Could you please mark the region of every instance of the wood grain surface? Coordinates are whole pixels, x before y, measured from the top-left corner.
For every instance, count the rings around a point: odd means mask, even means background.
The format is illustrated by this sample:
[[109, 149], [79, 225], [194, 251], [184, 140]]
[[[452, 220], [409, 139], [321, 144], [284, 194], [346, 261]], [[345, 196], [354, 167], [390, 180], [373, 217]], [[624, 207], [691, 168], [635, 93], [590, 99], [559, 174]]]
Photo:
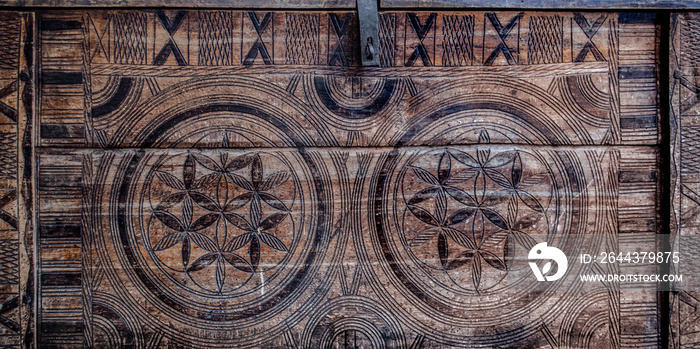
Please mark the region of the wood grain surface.
[[[699, 232], [700, 222], [698, 218], [698, 173], [696, 169], [698, 145], [697, 141], [699, 113], [697, 106], [698, 66], [696, 58], [698, 51], [694, 41], [699, 35], [700, 17], [692, 13], [682, 13], [673, 15], [671, 23], [670, 95], [672, 182], [672, 210], [671, 232], [674, 238], [673, 246], [676, 251], [681, 251], [680, 239], [697, 236]], [[683, 290], [671, 296], [671, 343], [676, 348], [697, 346], [700, 341], [700, 322], [697, 315], [697, 306], [700, 296], [697, 290]], [[679, 266], [679, 271], [696, 275], [699, 271], [697, 263], [689, 261]]]
[[[560, 9], [564, 10], [573, 9], [621, 10], [630, 9], [685, 9], [690, 10], [700, 8], [700, 1], [696, 0], [571, 0], [564, 1], [546, 0], [497, 0], [486, 3], [482, 0], [379, 0], [379, 7], [387, 9], [399, 8], [450, 9], [482, 8], [489, 7], [505, 9]], [[198, 0], [194, 1], [174, 0], [52, 0], [0, 0], [0, 5], [42, 8], [68, 8], [77, 6], [101, 8], [105, 7], [122, 8], [135, 7], [156, 8], [176, 8], [180, 7], [199, 8], [256, 8], [267, 9], [271, 8], [294, 9], [350, 9], [355, 8], [357, 2], [346, 0], [239, 0], [234, 2], [219, 0]]]
[[241, 9], [256, 8], [265, 9], [274, 8], [297, 9], [352, 9], [356, 8], [356, 1], [346, 0], [238, 0], [234, 1], [216, 0], [198, 0], [194, 1], [172, 0], [72, 0], [0, 0], [0, 5], [5, 6], [44, 8], [49, 8], [93, 7], [102, 8], [106, 7], [125, 8], [131, 7], [142, 8], [179, 8], [183, 7], [192, 8], [237, 8]]
[[[662, 119], [659, 94], [661, 23], [654, 13], [475, 11], [380, 11], [380, 68], [360, 67], [357, 14], [351, 11], [161, 10], [102, 10], [3, 12], [0, 21], [0, 127], [0, 344], [10, 347], [38, 347], [400, 348], [491, 347], [617, 348], [661, 346], [666, 322], [656, 286], [629, 290], [617, 283], [606, 283], [601, 291], [585, 291], [580, 284], [564, 291], [538, 290], [534, 279], [517, 280], [507, 241], [527, 252], [542, 234], [603, 252], [610, 246], [655, 245], [662, 226]], [[687, 314], [692, 294], [675, 295], [674, 314]], [[674, 343], [691, 343], [687, 322], [672, 329]], [[692, 33], [673, 37], [692, 62]], [[693, 81], [694, 68], [679, 60], [677, 81]], [[672, 201], [680, 215], [694, 210], [687, 202]], [[692, 15], [681, 15], [677, 26], [692, 29]], [[676, 159], [686, 158], [677, 146]]]
[[381, 6], [385, 8], [453, 8], [455, 9], [471, 7], [482, 8], [486, 6], [497, 8], [528, 8], [561, 9], [565, 10], [574, 8], [587, 9], [613, 10], [630, 9], [675, 9], [679, 10], [686, 9], [690, 10], [700, 8], [700, 1], [696, 0], [582, 0], [569, 0], [565, 1], [547, 0], [522, 0], [518, 1], [510, 0], [499, 0], [491, 1], [487, 4], [480, 0], [380, 0]]

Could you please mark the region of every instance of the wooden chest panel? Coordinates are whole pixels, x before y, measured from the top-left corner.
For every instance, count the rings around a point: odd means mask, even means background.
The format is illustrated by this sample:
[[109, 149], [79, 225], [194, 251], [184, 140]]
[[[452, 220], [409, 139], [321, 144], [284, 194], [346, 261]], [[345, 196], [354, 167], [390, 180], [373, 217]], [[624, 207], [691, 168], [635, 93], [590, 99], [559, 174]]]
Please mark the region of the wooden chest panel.
[[600, 246], [638, 244], [625, 236], [644, 236], [652, 249], [664, 227], [659, 217], [664, 171], [660, 166], [663, 123], [660, 107], [659, 21], [652, 13], [380, 11], [380, 68], [360, 67], [357, 13], [350, 11], [112, 10], [48, 11], [0, 16], [0, 105], [3, 153], [0, 170], [0, 223], [8, 225], [0, 230], [0, 303], [0, 344], [45, 347], [344, 347], [434, 348], [449, 347], [632, 347], [661, 345], [665, 322], [656, 287], [625, 290], [613, 283], [606, 292], [529, 292], [526, 286], [503, 283], [510, 272], [503, 241], [515, 238], [523, 249], [534, 246], [532, 235], [575, 235]]

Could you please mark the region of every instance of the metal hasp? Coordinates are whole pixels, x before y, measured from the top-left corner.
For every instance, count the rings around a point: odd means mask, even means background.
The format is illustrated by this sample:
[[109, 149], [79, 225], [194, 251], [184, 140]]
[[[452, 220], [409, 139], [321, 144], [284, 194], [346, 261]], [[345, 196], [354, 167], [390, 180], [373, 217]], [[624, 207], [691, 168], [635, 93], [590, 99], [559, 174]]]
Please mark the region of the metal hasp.
[[377, 0], [357, 0], [357, 6], [360, 29], [360, 44], [361, 50], [362, 66], [379, 66], [379, 42], [378, 19], [378, 7]]

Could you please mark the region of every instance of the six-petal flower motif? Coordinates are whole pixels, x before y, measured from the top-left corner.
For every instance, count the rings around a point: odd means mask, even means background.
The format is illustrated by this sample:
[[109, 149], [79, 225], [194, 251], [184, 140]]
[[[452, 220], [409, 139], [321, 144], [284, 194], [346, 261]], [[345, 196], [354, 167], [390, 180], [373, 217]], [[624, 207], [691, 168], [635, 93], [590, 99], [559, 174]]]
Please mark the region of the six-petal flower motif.
[[[279, 228], [285, 230], [286, 241], [295, 232], [290, 206], [294, 204], [295, 190], [291, 172], [288, 168], [266, 175], [261, 154], [247, 154], [232, 158], [225, 153], [221, 153], [218, 162], [209, 157], [199, 154], [187, 154], [182, 165], [182, 180], [173, 175], [169, 167], [155, 168], [151, 187], [166, 188], [152, 191], [158, 197], [150, 199], [155, 203], [151, 214], [159, 224], [151, 227], [150, 236], [162, 238], [151, 242], [151, 248], [155, 253], [171, 249], [180, 243], [180, 269], [190, 277], [214, 265], [215, 291], [224, 292], [227, 265], [249, 275], [260, 272], [262, 245], [286, 255], [291, 247], [277, 236]], [[193, 246], [201, 249], [198, 258], [190, 262]], [[289, 199], [283, 201], [275, 195], [275, 191], [284, 191]], [[247, 246], [247, 252], [242, 254], [238, 251]]]
[[526, 247], [534, 246], [534, 241], [525, 231], [541, 222], [543, 227], [550, 227], [545, 207], [540, 200], [527, 191], [531, 188], [551, 187], [549, 174], [545, 171], [531, 171], [525, 174], [521, 152], [514, 150], [494, 153], [490, 150], [477, 149], [475, 156], [455, 149], [447, 149], [439, 152], [431, 152], [426, 158], [436, 159], [437, 166], [430, 166], [431, 160], [418, 158], [408, 164], [403, 180], [403, 193], [406, 210], [404, 225], [410, 232], [406, 241], [408, 249], [417, 253], [422, 250], [424, 259], [436, 254], [440, 269], [449, 275], [465, 266], [470, 266], [473, 290], [479, 290], [485, 265], [506, 273], [509, 263], [509, 241], [514, 241]]

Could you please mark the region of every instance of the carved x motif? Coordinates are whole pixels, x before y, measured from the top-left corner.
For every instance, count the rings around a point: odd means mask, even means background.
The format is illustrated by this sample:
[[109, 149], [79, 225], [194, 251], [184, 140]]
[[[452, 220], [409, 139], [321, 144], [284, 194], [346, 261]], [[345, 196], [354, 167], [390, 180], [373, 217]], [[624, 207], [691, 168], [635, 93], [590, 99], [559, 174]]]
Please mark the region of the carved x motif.
[[97, 38], [95, 50], [91, 53], [90, 60], [91, 61], [101, 52], [108, 61], [109, 59], [109, 50], [104, 46], [103, 40], [109, 31], [111, 19], [108, 19], [106, 24], [100, 32], [95, 24], [94, 20], [89, 16], [92, 29]]
[[[13, 122], [17, 122], [17, 110], [6, 104], [0, 101], [0, 113], [4, 115]], [[17, 91], [17, 82], [13, 80], [13, 82], [4, 87], [0, 91], [0, 98], [3, 98]]]
[[3, 316], [9, 312], [19, 307], [19, 297], [16, 296], [3, 303], [0, 307], [0, 324], [8, 328], [14, 332], [18, 333], [20, 330], [20, 326], [18, 323]]
[[424, 66], [432, 66], [433, 64], [430, 58], [423, 41], [427, 36], [435, 22], [436, 14], [432, 12], [426, 20], [425, 24], [421, 24], [415, 13], [408, 13], [407, 18], [411, 26], [415, 32], [419, 40], [419, 43], [409, 57], [404, 66], [413, 66], [419, 56]]
[[172, 54], [176, 60], [177, 64], [181, 66], [188, 65], [179, 47], [173, 38], [173, 36], [180, 27], [187, 15], [187, 11], [179, 11], [172, 22], [168, 17], [163, 10], [157, 10], [156, 15], [164, 29], [167, 31], [169, 36], [167, 41], [158, 54], [154, 59], [153, 64], [156, 65], [164, 65], [168, 57]]
[[3, 208], [14, 201], [17, 196], [16, 190], [11, 190], [0, 197], [0, 219], [4, 221], [15, 229], [19, 228], [18, 227], [18, 219], [6, 211], [1, 208]]
[[264, 16], [261, 22], [253, 11], [247, 13], [253, 25], [257, 35], [256, 40], [244, 59], [243, 64], [245, 66], [252, 66], [259, 53], [262, 58], [265, 65], [272, 65], [272, 59], [262, 39], [262, 36], [268, 28], [272, 18], [272, 12], [267, 12]]
[[692, 327], [696, 325], [698, 320], [700, 320], [700, 301], [687, 292], [679, 292], [678, 299], [693, 309], [691, 313], [684, 319], [680, 325], [681, 329], [681, 332], [691, 331]]
[[486, 16], [493, 27], [497, 32], [499, 40], [499, 44], [497, 46], [491, 53], [485, 61], [483, 65], [492, 65], [501, 52], [502, 52], [509, 65], [517, 64], [512, 51], [505, 41], [515, 26], [519, 24], [520, 19], [525, 15], [522, 12], [510, 19], [510, 20], [504, 27], [500, 22], [495, 13], [491, 12], [486, 14]]
[[584, 62], [589, 52], [592, 53], [594, 57], [597, 61], [605, 61], [604, 56], [593, 42], [592, 40], [599, 30], [608, 16], [602, 15], [595, 20], [592, 24], [580, 13], [577, 12], [572, 15], [574, 15], [574, 19], [587, 38], [587, 42], [586, 43], [577, 56], [574, 61], [577, 62]]
[[677, 68], [674, 72], [674, 78], [678, 80], [681, 86], [685, 87], [693, 93], [693, 98], [686, 100], [681, 103], [681, 112], [684, 112], [694, 107], [700, 100], [700, 88], [694, 83], [680, 72]]
[[335, 34], [337, 41], [337, 45], [329, 60], [329, 65], [336, 65], [339, 61], [341, 66], [348, 66], [350, 65], [345, 51], [343, 45], [343, 40], [350, 26], [349, 24], [352, 20], [354, 16], [352, 13], [348, 13], [341, 18], [336, 14], [332, 13], [329, 16], [329, 20]]

